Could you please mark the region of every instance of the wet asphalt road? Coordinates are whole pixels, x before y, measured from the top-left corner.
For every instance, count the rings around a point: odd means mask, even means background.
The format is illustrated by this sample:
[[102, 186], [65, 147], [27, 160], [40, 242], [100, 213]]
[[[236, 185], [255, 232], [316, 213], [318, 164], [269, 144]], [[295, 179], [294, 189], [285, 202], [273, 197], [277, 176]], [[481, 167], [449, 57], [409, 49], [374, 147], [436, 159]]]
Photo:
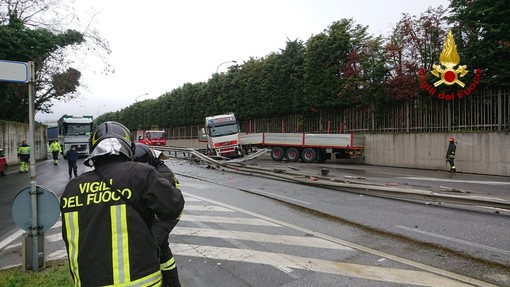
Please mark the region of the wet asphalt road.
[[[308, 226], [312, 230], [335, 233], [338, 238], [357, 238], [358, 243], [388, 250], [393, 249], [402, 254], [411, 252], [402, 245], [397, 245], [386, 238], [371, 238], [371, 235], [361, 235], [347, 226], [332, 230], [327, 220], [322, 221], [314, 216], [305, 216], [300, 212], [283, 209], [284, 205], [259, 198], [255, 200], [252, 195], [260, 195], [296, 205], [319, 210], [349, 220], [383, 229], [399, 229], [392, 232], [410, 233], [420, 240], [429, 240], [431, 236], [453, 232], [465, 231], [469, 235], [462, 238], [464, 242], [482, 242], [484, 246], [493, 246], [496, 254], [501, 251], [509, 252], [508, 244], [503, 235], [499, 238], [492, 238], [491, 234], [503, 234], [508, 217], [503, 214], [495, 214], [495, 210], [460, 211], [455, 209], [441, 208], [419, 204], [404, 204], [392, 200], [372, 198], [314, 188], [243, 175], [207, 168], [203, 165], [192, 165], [186, 162], [173, 159], [166, 162], [181, 179], [186, 197], [190, 199], [188, 203], [188, 215], [193, 216], [193, 200], [205, 202], [196, 207], [206, 208], [205, 215], [215, 210], [208, 206], [216, 204], [211, 199], [217, 200], [225, 204], [233, 204], [247, 210], [256, 210], [259, 214], [270, 215], [290, 223], [301, 225], [308, 221], [316, 220]], [[441, 171], [427, 171], [368, 166], [334, 162], [327, 164], [310, 164], [279, 162], [273, 162], [265, 156], [249, 163], [266, 167], [287, 169], [313, 175], [319, 173], [322, 168], [330, 169], [328, 176], [352, 180], [365, 181], [392, 186], [400, 185], [420, 187], [431, 190], [448, 188], [461, 189], [467, 192], [507, 198], [509, 178], [459, 174], [454, 175]], [[189, 251], [177, 249], [185, 279], [199, 280], [190, 286], [208, 286], [207, 276], [213, 276], [220, 282], [230, 283], [234, 281], [223, 281], [221, 276], [230, 275], [233, 270], [244, 269], [244, 265], [235, 264], [231, 266], [226, 260], [220, 276], [217, 272], [218, 265], [210, 259], [205, 261], [197, 260], [196, 255], [184, 256]], [[29, 186], [28, 174], [19, 174], [11, 169], [11, 173], [6, 177], [0, 178], [1, 208], [1, 232], [0, 239], [15, 228], [10, 216], [10, 203], [18, 191]], [[37, 164], [37, 183], [54, 191], [59, 196], [68, 180], [67, 165], [66, 161], [61, 159], [59, 166], [54, 166], [51, 160], [42, 161]], [[196, 229], [189, 237], [185, 231], [173, 241], [181, 247], [196, 241]], [[270, 271], [266, 267], [257, 265], [255, 274], [264, 274]], [[211, 237], [204, 237], [203, 241], [195, 242], [201, 246], [211, 245]], [[463, 248], [469, 252], [478, 252], [480, 247], [475, 245]], [[195, 276], [198, 272], [204, 272], [204, 264], [208, 265], [205, 277]], [[434, 238], [450, 244], [453, 237]], [[277, 272], [274, 276], [284, 281], [290, 278]], [[86, 170], [81, 159], [78, 165], [80, 174]], [[357, 257], [360, 263], [368, 264], [365, 256]], [[301, 285], [294, 286], [306, 286], [306, 280], [295, 278]], [[234, 278], [244, 278], [253, 277], [244, 273]], [[208, 223], [201, 223], [200, 228], [211, 228]], [[504, 255], [497, 260], [507, 261], [510, 256]], [[416, 233], [416, 230], [429, 230], [428, 234], [424, 233]], [[433, 260], [420, 257], [419, 251], [415, 251], [420, 260]], [[180, 225], [183, 231], [188, 228], [184, 222]], [[242, 244], [236, 243], [237, 248], [248, 248]], [[413, 226], [408, 223], [413, 221], [420, 222]], [[292, 272], [290, 279], [299, 276]], [[255, 275], [254, 282], [262, 282]], [[248, 265], [246, 270], [251, 270], [254, 265]], [[452, 244], [460, 246], [461, 240]], [[491, 256], [489, 250], [482, 250]], [[239, 194], [241, 190], [249, 192]], [[470, 234], [479, 234], [480, 238]], [[314, 252], [305, 255], [312, 256]], [[473, 270], [478, 270], [476, 265]]]

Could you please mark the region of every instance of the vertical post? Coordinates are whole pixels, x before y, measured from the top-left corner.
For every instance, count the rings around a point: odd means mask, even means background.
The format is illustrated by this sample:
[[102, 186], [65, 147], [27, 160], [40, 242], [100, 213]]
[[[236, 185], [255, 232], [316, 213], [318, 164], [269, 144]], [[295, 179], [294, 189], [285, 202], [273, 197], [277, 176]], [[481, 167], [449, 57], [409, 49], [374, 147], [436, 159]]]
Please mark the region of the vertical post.
[[[408, 101], [406, 104], [406, 132], [409, 133], [410, 127], [409, 128], [410, 122], [410, 106], [409, 108], [410, 103]], [[415, 101], [417, 100], [412, 100]], [[415, 102], [414, 104], [416, 104]]]
[[284, 123], [284, 119], [282, 116], [281, 127], [282, 133], [285, 133], [285, 129], [284, 127], [285, 121]]
[[503, 106], [502, 101], [501, 88], [498, 88], [498, 94], [497, 92], [498, 101], [497, 107], [498, 121], [497, 127], [498, 126], [497, 130], [500, 131], [502, 130], [503, 118]]
[[448, 132], [451, 132], [452, 130], [452, 120], [451, 116], [450, 101], [447, 101], [447, 128]]
[[328, 119], [327, 128], [327, 134], [330, 134], [331, 121], [329, 120]]
[[30, 179], [31, 187], [30, 191], [31, 197], [31, 234], [33, 243], [32, 246], [32, 271], [39, 271], [39, 257], [38, 242], [39, 238], [38, 213], [37, 199], [36, 170], [35, 147], [35, 123], [34, 118], [35, 110], [35, 106], [34, 102], [35, 98], [35, 72], [33, 60], [28, 62], [29, 68], [29, 81], [28, 85], [29, 109], [29, 135], [30, 157]]

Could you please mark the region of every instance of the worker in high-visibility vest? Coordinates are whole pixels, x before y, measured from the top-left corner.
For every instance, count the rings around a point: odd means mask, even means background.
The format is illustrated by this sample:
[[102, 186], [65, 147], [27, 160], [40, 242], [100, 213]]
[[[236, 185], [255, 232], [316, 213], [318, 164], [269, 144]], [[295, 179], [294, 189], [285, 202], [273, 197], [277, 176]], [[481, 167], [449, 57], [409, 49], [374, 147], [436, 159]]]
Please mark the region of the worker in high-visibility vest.
[[26, 142], [24, 140], [18, 150], [18, 158], [20, 162], [19, 171], [21, 173], [27, 173], [29, 169], [30, 153], [30, 148]]
[[135, 145], [127, 128], [116, 122], [105, 122], [98, 125], [92, 134], [90, 140], [91, 153], [84, 164], [95, 168], [72, 179], [66, 186], [60, 200], [60, 208], [62, 216], [62, 236], [66, 246], [70, 270], [75, 286], [122, 286], [126, 287], [143, 286], [161, 286], [162, 282], [159, 247], [151, 232], [151, 226], [156, 219], [164, 221], [175, 220], [181, 213], [184, 206], [184, 199], [181, 193], [177, 194], [168, 191], [173, 189], [173, 185], [152, 167], [146, 164], [132, 161]]
[[50, 144], [49, 148], [52, 153], [53, 157], [54, 165], [58, 165], [58, 156], [62, 151], [60, 143], [56, 140], [52, 140], [54, 141]]

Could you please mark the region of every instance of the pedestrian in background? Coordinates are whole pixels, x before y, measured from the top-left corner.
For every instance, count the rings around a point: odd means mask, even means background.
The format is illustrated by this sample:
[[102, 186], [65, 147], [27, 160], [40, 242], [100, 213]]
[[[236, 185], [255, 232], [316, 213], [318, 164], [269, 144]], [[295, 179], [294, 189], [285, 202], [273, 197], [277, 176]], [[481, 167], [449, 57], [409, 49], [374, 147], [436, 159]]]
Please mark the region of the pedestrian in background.
[[26, 142], [24, 140], [18, 150], [18, 158], [20, 162], [19, 172], [22, 173], [24, 172], [27, 173], [29, 168], [30, 154], [30, 148]]
[[57, 140], [53, 140], [53, 141], [50, 145], [50, 151], [52, 152], [54, 163], [54, 165], [58, 165], [58, 156], [62, 151], [61, 147]]
[[454, 162], [456, 150], [456, 146], [454, 138], [449, 138], [449, 144], [446, 155], [446, 162], [448, 162], [450, 166], [450, 172], [455, 173], [456, 171], [456, 167]]
[[76, 146], [74, 145], [66, 152], [65, 157], [66, 158], [68, 162], [69, 172], [69, 178], [72, 178], [73, 171], [74, 172], [74, 176], [77, 177], [77, 161], [79, 157], [79, 155], [76, 149]]

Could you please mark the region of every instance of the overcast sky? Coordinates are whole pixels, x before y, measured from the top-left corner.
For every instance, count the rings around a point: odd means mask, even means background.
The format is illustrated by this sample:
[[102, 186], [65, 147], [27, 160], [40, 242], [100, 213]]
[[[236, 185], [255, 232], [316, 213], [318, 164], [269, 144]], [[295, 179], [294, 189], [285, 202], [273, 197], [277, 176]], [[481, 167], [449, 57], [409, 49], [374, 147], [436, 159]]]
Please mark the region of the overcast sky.
[[74, 66], [82, 72], [80, 98], [66, 103], [55, 103], [52, 114], [36, 113], [36, 120], [44, 122], [55, 121], [64, 114], [91, 115], [96, 117], [100, 114], [119, 110], [143, 99], [155, 98], [186, 83], [206, 82], [216, 71], [225, 72], [231, 63], [219, 64], [234, 60], [240, 64], [252, 57], [260, 58], [285, 48], [286, 39], [304, 41], [328, 28], [333, 22], [345, 18], [353, 18], [357, 24], [369, 26], [369, 32], [374, 35], [387, 35], [391, 29], [402, 17], [402, 12], [417, 16], [429, 7], [448, 6], [448, 0], [263, 0], [250, 1], [234, 0], [198, 0], [176, 1], [159, 0], [135, 1], [76, 0], [76, 9], [84, 22], [94, 19], [91, 23], [110, 44], [112, 52], [108, 59], [116, 73], [105, 75], [101, 73], [103, 67], [100, 61], [92, 56], [78, 60]]

